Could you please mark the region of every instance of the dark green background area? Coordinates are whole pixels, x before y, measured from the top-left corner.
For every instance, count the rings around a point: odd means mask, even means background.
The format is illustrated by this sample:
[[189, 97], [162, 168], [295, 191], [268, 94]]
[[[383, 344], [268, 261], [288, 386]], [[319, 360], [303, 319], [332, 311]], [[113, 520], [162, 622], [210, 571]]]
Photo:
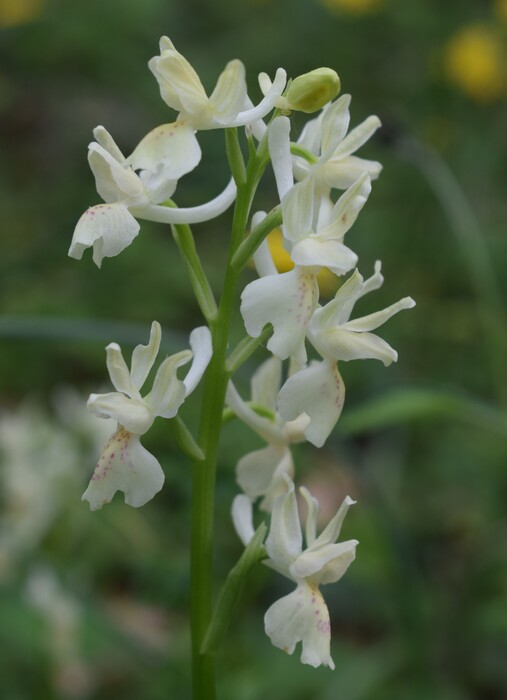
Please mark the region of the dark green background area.
[[[399, 351], [399, 363], [387, 369], [372, 361], [342, 364], [348, 399], [335, 432], [320, 453], [305, 445], [294, 451], [299, 480], [335, 505], [348, 493], [359, 502], [347, 517], [343, 536], [360, 540], [357, 560], [341, 583], [323, 589], [332, 616], [334, 672], [313, 669], [273, 648], [263, 631], [263, 614], [271, 602], [290, 591], [290, 583], [260, 566], [248, 584], [218, 663], [220, 700], [500, 700], [507, 696], [507, 592], [505, 503], [507, 498], [507, 330], [505, 319], [507, 244], [507, 102], [474, 103], [446, 80], [441, 55], [450, 37], [467, 23], [495, 23], [491, 2], [475, 0], [386, 0], [377, 12], [358, 16], [328, 10], [313, 0], [232, 1], [160, 0], [53, 0], [29, 23], [0, 30], [0, 407], [13, 411], [29, 399], [51, 412], [54, 387], [73, 385], [84, 395], [107, 385], [103, 346], [115, 339], [126, 349], [146, 340], [153, 318], [163, 323], [167, 352], [183, 349], [190, 330], [202, 322], [169, 230], [143, 221], [141, 234], [125, 252], [96, 269], [87, 250], [81, 262], [66, 257], [75, 223], [86, 207], [99, 201], [85, 156], [94, 126], [103, 123], [126, 153], [151, 129], [174, 118], [145, 64], [157, 52], [159, 36], [166, 33], [194, 66], [209, 91], [226, 62], [235, 56], [245, 62], [251, 99], [260, 99], [256, 73], [284, 66], [291, 77], [325, 64], [339, 71], [343, 91], [352, 93], [352, 126], [377, 113], [384, 126], [359, 155], [382, 161], [385, 168], [347, 241], [360, 257], [360, 272], [370, 275], [375, 259], [382, 259], [385, 286], [357, 309], [366, 314], [409, 294], [417, 300], [416, 308], [392, 319], [379, 333]], [[188, 465], [178, 454], [160, 420], [143, 442], [160, 457], [168, 478], [163, 492], [139, 512], [122, 505], [120, 496], [105, 510], [92, 514], [79, 499], [94, 465], [85, 454], [79, 483], [37, 548], [22, 554], [0, 589], [0, 696], [13, 700], [74, 698], [152, 700], [189, 697], [188, 567], [190, 482]], [[41, 563], [53, 570], [82, 607], [79, 653], [94, 682], [59, 691], [46, 622], [28, 603], [23, 590], [31, 569]], [[229, 519], [236, 459], [261, 443], [235, 423], [225, 427], [217, 489], [216, 588], [242, 551]], [[175, 198], [179, 205], [197, 204], [217, 194], [228, 179], [222, 133], [199, 133], [204, 156], [199, 168], [180, 182]], [[193, 229], [212, 286], [220, 286], [231, 213]], [[258, 209], [275, 204], [270, 177], [258, 192]], [[145, 639], [156, 617], [166, 643], [150, 646]], [[182, 411], [191, 426], [196, 423], [197, 397]], [[237, 384], [246, 397], [250, 366], [240, 373]], [[240, 339], [243, 325], [238, 313], [233, 336]], [[298, 114], [292, 118], [296, 135], [305, 121]], [[127, 617], [137, 632], [125, 632]]]

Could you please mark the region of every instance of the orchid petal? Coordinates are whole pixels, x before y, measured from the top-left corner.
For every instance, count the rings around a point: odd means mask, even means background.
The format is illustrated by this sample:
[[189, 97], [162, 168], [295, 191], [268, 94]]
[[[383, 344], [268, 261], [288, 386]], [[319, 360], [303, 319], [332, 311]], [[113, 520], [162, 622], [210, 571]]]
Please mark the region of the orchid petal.
[[286, 493], [287, 487], [284, 474], [292, 478], [294, 474], [294, 468], [290, 450], [285, 446], [270, 446], [249, 453], [241, 458], [237, 465], [237, 483], [249, 498], [253, 501], [260, 496], [264, 497], [260, 505], [261, 509], [269, 512], [275, 499]]
[[339, 144], [334, 151], [333, 158], [343, 158], [352, 154], [368, 141], [375, 132], [382, 124], [377, 116], [371, 115], [349, 133]]
[[274, 108], [285, 87], [286, 81], [286, 71], [282, 68], [278, 68], [273, 82], [270, 89], [266, 95], [257, 106], [239, 113], [236, 118], [227, 125], [230, 127], [237, 127], [251, 124], [264, 117]]
[[147, 201], [142, 182], [130, 167], [126, 167], [120, 163], [106, 150], [93, 141], [88, 148], [88, 161], [95, 178], [97, 191], [106, 203], [112, 203], [129, 199], [133, 203], [141, 204]]
[[184, 383], [177, 378], [176, 372], [179, 367], [189, 362], [192, 357], [192, 351], [186, 350], [168, 357], [163, 361], [159, 367], [153, 383], [152, 391], [143, 399], [148, 407], [149, 406], [155, 415], [166, 418], [171, 418], [175, 416], [179, 408], [185, 399], [186, 391]]
[[394, 315], [403, 310], [409, 309], [415, 307], [415, 301], [410, 297], [406, 297], [382, 310], [348, 322], [341, 327], [345, 330], [364, 332], [376, 329]]
[[149, 373], [155, 362], [159, 350], [161, 339], [161, 328], [158, 322], [154, 321], [151, 327], [149, 343], [145, 345], [140, 344], [135, 347], [132, 354], [130, 375], [132, 384], [138, 390], [142, 387], [147, 378]]
[[355, 549], [358, 543], [356, 539], [345, 542], [336, 544], [330, 544], [317, 548], [312, 547], [303, 552], [291, 566], [290, 571], [291, 576], [295, 579], [308, 578], [312, 577], [312, 581], [318, 584], [333, 583], [337, 581], [344, 575], [348, 568], [355, 558]]
[[244, 105], [246, 94], [245, 68], [242, 62], [236, 59], [229, 62], [219, 77], [215, 88], [210, 97], [210, 104], [212, 108], [213, 116], [214, 120], [225, 126], [238, 115]]
[[307, 488], [301, 486], [300, 491], [307, 504], [307, 514], [305, 532], [306, 542], [308, 547], [312, 546], [316, 538], [317, 519], [319, 514], [320, 508], [318, 500], [310, 494]]
[[262, 363], [252, 376], [251, 383], [251, 397], [253, 402], [265, 406], [273, 411], [276, 411], [276, 397], [281, 385], [282, 363], [280, 359], [275, 356], [272, 356]]
[[344, 275], [357, 265], [358, 257], [352, 250], [342, 243], [334, 240], [327, 240], [319, 234], [317, 235], [311, 235], [299, 241], [294, 247], [291, 252], [291, 258], [296, 265], [325, 267], [339, 276]]
[[282, 201], [282, 206], [284, 230], [284, 236], [293, 243], [295, 243], [309, 235], [312, 231], [312, 226], [314, 211], [314, 194], [315, 186], [312, 178], [307, 178], [292, 187], [284, 197]]
[[331, 520], [323, 531], [315, 541], [313, 546], [318, 547], [336, 542], [339, 536], [344, 519], [350, 506], [357, 502], [348, 496], [346, 496], [334, 517]]
[[112, 392], [104, 394], [91, 394], [86, 405], [90, 411], [99, 417], [104, 418], [112, 418], [125, 427], [130, 432], [139, 435], [141, 435], [148, 431], [154, 421], [155, 415], [142, 399], [135, 399], [127, 398], [123, 393]]
[[340, 157], [336, 158], [332, 157], [322, 166], [322, 174], [325, 181], [329, 187], [340, 189], [346, 189], [353, 185], [362, 174], [367, 173], [371, 180], [376, 180], [379, 176], [383, 166], [379, 162], [368, 160], [353, 156], [349, 156], [344, 158]]
[[69, 250], [68, 256], [81, 260], [85, 248], [93, 247], [93, 260], [99, 268], [104, 257], [112, 257], [117, 255], [127, 247], [139, 233], [140, 226], [124, 204], [118, 203], [97, 205], [86, 210], [77, 223]]
[[334, 670], [334, 664], [330, 655], [330, 622], [328, 609], [318, 588], [301, 582], [292, 593], [275, 602], [267, 611], [264, 618], [266, 632], [274, 646], [282, 649], [288, 653], [292, 654], [298, 642], [302, 641], [302, 649], [301, 662], [316, 667], [324, 664]]
[[361, 210], [366, 202], [371, 191], [371, 184], [370, 179], [367, 173], [363, 173], [359, 179], [341, 196], [334, 207], [331, 215], [329, 224], [324, 228], [318, 231], [319, 236], [330, 239], [341, 240], [355, 222]]
[[103, 126], [99, 125], [93, 131], [94, 137], [98, 144], [112, 156], [112, 158], [122, 165], [126, 165], [126, 160], [123, 154], [115, 142], [113, 138]]
[[267, 418], [259, 415], [245, 403], [237, 391], [232, 381], [230, 381], [227, 388], [226, 397], [227, 404], [239, 418], [255, 432], [267, 442], [272, 445], [282, 445], [286, 442], [283, 433], [278, 426]]
[[351, 95], [345, 94], [326, 108], [323, 114], [321, 128], [321, 156], [322, 160], [328, 160], [340, 143], [344, 139], [347, 132], [350, 120], [349, 108], [351, 100]]
[[345, 397], [345, 388], [341, 376], [335, 363], [325, 361], [313, 364], [290, 377], [281, 389], [278, 402], [280, 413], [285, 420], [292, 420], [302, 413], [306, 413], [310, 417], [310, 421], [304, 431], [306, 439], [317, 447], [322, 447], [337, 421], [341, 413]]
[[241, 310], [247, 332], [252, 337], [258, 337], [265, 325], [271, 322], [274, 332], [267, 344], [269, 350], [283, 360], [293, 354], [299, 361], [304, 362], [306, 358], [306, 351], [304, 345], [306, 329], [317, 303], [319, 290], [315, 275], [311, 269], [297, 267], [287, 273], [264, 277], [248, 284], [242, 294]]
[[130, 372], [123, 357], [120, 346], [116, 343], [110, 343], [106, 348], [106, 362], [108, 370], [113, 386], [118, 392], [122, 392], [133, 398], [140, 398], [138, 391], [133, 386], [131, 380]]
[[266, 550], [270, 558], [276, 565], [284, 567], [288, 570], [293, 561], [302, 553], [302, 536], [294, 487], [293, 483], [288, 480], [289, 491], [275, 500], [273, 504], [270, 531], [265, 543]]
[[134, 507], [140, 507], [150, 500], [162, 488], [164, 481], [164, 474], [157, 459], [142, 446], [137, 435], [129, 433], [124, 427], [119, 426], [118, 430], [109, 440], [97, 464], [89, 485], [81, 499], [89, 501], [91, 510], [96, 510], [110, 502], [117, 491], [122, 491], [125, 496], [125, 503]]
[[269, 152], [277, 186], [278, 193], [280, 201], [294, 185], [292, 169], [292, 159], [290, 149], [290, 121], [286, 116], [281, 116], [274, 119], [269, 128], [268, 136]]
[[356, 332], [339, 327], [327, 331], [316, 339], [312, 338], [312, 343], [324, 357], [336, 360], [347, 361], [359, 359], [377, 359], [387, 366], [397, 361], [398, 353], [388, 343], [378, 336], [372, 333], [362, 332]]

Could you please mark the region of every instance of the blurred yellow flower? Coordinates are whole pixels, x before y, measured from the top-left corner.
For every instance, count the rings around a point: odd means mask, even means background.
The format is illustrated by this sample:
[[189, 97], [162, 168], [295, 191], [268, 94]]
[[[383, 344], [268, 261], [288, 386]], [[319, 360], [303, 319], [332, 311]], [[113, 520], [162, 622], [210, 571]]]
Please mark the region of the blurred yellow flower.
[[[294, 264], [288, 253], [283, 246], [283, 237], [280, 228], [275, 228], [268, 236], [268, 244], [272, 257], [277, 269], [281, 273], [286, 272], [294, 268]], [[339, 281], [338, 277], [326, 268], [322, 268], [318, 275], [317, 280], [319, 285], [320, 291], [323, 296], [330, 297], [336, 292], [339, 286]]]
[[506, 72], [507, 66], [505, 48], [497, 34], [491, 29], [484, 25], [476, 24], [462, 28], [450, 39], [444, 50], [443, 58], [445, 71], [448, 78], [466, 94], [473, 99], [482, 102], [494, 101], [504, 95], [507, 87]]
[[321, 0], [321, 3], [328, 8], [332, 10], [341, 10], [353, 14], [363, 14], [377, 10], [382, 5], [384, 0]]
[[507, 0], [497, 0], [494, 4], [494, 12], [497, 18], [502, 21], [507, 23]]
[[35, 20], [40, 14], [45, 0], [0, 0], [0, 27], [4, 28], [18, 25]]

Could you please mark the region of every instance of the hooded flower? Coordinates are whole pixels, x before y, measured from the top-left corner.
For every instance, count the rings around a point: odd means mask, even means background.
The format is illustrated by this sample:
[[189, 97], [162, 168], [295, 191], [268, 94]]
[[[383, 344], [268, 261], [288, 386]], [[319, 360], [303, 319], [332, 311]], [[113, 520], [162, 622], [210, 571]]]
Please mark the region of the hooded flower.
[[[303, 548], [303, 537], [293, 483], [287, 478], [288, 491], [274, 501], [269, 534], [265, 546], [269, 559], [264, 563], [296, 583], [295, 591], [275, 602], [267, 611], [264, 619], [266, 632], [274, 645], [292, 655], [298, 642], [302, 642], [301, 662], [317, 667], [324, 664], [334, 670], [334, 664], [330, 654], [330, 621], [328, 609], [320, 590], [321, 585], [336, 582], [342, 577], [354, 559], [357, 540], [337, 543], [344, 517], [354, 501], [347, 496], [335, 515], [321, 534], [317, 538], [316, 525], [319, 508], [317, 500], [304, 488], [299, 489], [307, 503], [308, 513], [305, 526], [306, 548]], [[244, 496], [237, 496], [233, 505], [233, 519], [238, 534], [246, 545], [253, 535], [251, 502]]]
[[[130, 371], [126, 364], [119, 345], [112, 343], [106, 348], [108, 371], [116, 392], [104, 394], [91, 394], [88, 401], [88, 409], [101, 418], [112, 418], [118, 422], [117, 430], [107, 443], [94, 471], [91, 481], [83, 496], [83, 500], [88, 500], [93, 511], [110, 502], [117, 490], [124, 492], [126, 503], [135, 507], [143, 505], [161, 489], [164, 481], [164, 475], [158, 460], [141, 445], [140, 436], [148, 431], [157, 416], [168, 418], [174, 417], [187, 396], [196, 388], [212, 356], [211, 336], [208, 327], [200, 327], [193, 330], [190, 336], [190, 349], [168, 357], [160, 364], [150, 392], [143, 397], [140, 392], [155, 362], [159, 349], [161, 337], [161, 329], [158, 322], [153, 322], [148, 346], [138, 345], [133, 351]], [[176, 373], [178, 368], [193, 359], [192, 365], [184, 380], [178, 380]]]
[[[88, 160], [96, 181], [97, 191], [106, 203], [89, 207], [77, 222], [68, 255], [80, 260], [86, 248], [93, 247], [93, 261], [100, 267], [104, 257], [113, 257], [125, 249], [139, 233], [140, 227], [137, 218], [169, 223], [193, 223], [210, 219], [222, 213], [234, 201], [236, 190], [233, 182], [216, 198], [206, 204], [181, 210], [158, 205], [171, 197], [176, 189], [178, 179], [195, 168], [200, 161], [201, 153], [192, 129], [172, 123], [150, 133], [139, 145], [129, 159], [125, 158], [108, 132], [101, 125], [94, 130], [95, 141], [89, 145]], [[157, 140], [160, 136], [162, 146]]]
[[338, 367], [338, 361], [347, 361], [355, 359], [379, 359], [386, 366], [397, 360], [397, 352], [384, 340], [371, 332], [401, 310], [415, 307], [413, 298], [407, 297], [381, 311], [350, 321], [350, 315], [357, 300], [369, 292], [380, 287], [383, 281], [378, 260], [374, 275], [365, 281], [357, 270], [351, 276], [339, 289], [334, 299], [324, 306], [317, 309], [313, 315], [308, 328], [308, 338], [324, 360], [315, 362], [290, 377], [281, 389], [278, 398], [279, 410], [284, 419], [291, 420], [304, 412], [311, 418], [304, 432], [306, 439], [317, 447], [322, 446], [339, 418], [345, 398], [345, 389]]
[[282, 68], [278, 69], [273, 83], [262, 101], [255, 108], [248, 97], [245, 78], [245, 69], [243, 63], [238, 60], [230, 61], [222, 72], [210, 97], [206, 93], [199, 77], [189, 62], [177, 51], [169, 38], [164, 36], [160, 41], [160, 55], [152, 58], [148, 65], [158, 82], [162, 98], [167, 105], [178, 112], [177, 122], [182, 122], [196, 130], [203, 130], [244, 126], [260, 120], [272, 110], [285, 87], [286, 81], [286, 73]]

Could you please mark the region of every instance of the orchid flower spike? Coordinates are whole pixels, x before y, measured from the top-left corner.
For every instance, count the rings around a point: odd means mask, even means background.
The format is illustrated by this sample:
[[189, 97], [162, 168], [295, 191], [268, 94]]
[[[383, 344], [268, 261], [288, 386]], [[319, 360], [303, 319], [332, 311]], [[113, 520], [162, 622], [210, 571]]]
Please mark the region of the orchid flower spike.
[[341, 413], [345, 396], [345, 387], [338, 368], [338, 361], [347, 361], [357, 359], [379, 359], [386, 366], [397, 360], [397, 353], [388, 343], [378, 336], [369, 332], [377, 328], [398, 312], [415, 306], [414, 299], [407, 297], [381, 311], [350, 321], [350, 315], [357, 300], [369, 292], [379, 288], [383, 282], [380, 261], [376, 261], [374, 275], [365, 281], [357, 269], [337, 292], [335, 298], [323, 307], [318, 308], [313, 315], [308, 328], [308, 338], [324, 360], [315, 362], [288, 378], [277, 397], [280, 414], [287, 420], [292, 420], [303, 412], [309, 416], [310, 420], [305, 430], [305, 439], [320, 448], [325, 442]]
[[293, 157], [294, 172], [298, 181], [310, 175], [316, 178], [318, 191], [329, 193], [330, 188], [347, 189], [366, 171], [372, 181], [378, 177], [382, 168], [379, 162], [362, 159], [353, 155], [375, 132], [381, 125], [378, 116], [370, 116], [347, 134], [350, 118], [349, 108], [351, 97], [346, 94], [327, 106], [317, 118], [307, 122], [296, 144], [308, 152], [308, 159], [298, 155]]
[[245, 402], [238, 393], [233, 383], [229, 382], [226, 398], [227, 403], [237, 416], [267, 443], [266, 447], [249, 453], [240, 459], [236, 468], [237, 482], [246, 495], [253, 501], [262, 496], [260, 508], [267, 511], [271, 510], [273, 500], [287, 490], [283, 475], [293, 478], [294, 468], [290, 445], [304, 440], [304, 429], [309, 421], [309, 417], [304, 414], [292, 421], [286, 422], [276, 410], [276, 398], [281, 385], [282, 361], [273, 355], [257, 369], [251, 380], [251, 401], [253, 405], [262, 409], [263, 415], [259, 415], [252, 406]]
[[275, 78], [268, 92], [258, 105], [254, 107], [248, 97], [245, 78], [245, 69], [243, 63], [237, 59], [229, 62], [219, 77], [215, 88], [210, 97], [208, 97], [197, 73], [188, 61], [178, 52], [169, 38], [164, 36], [160, 40], [160, 55], [152, 58], [148, 65], [158, 82], [162, 98], [167, 105], [178, 112], [177, 121], [182, 122], [197, 130], [238, 127], [252, 124], [266, 116], [275, 106], [286, 85], [286, 72], [281, 67], [277, 70]]
[[[355, 503], [348, 495], [335, 515], [318, 537], [316, 527], [319, 505], [316, 499], [304, 488], [299, 489], [306, 502], [308, 511], [305, 528], [306, 548], [303, 548], [303, 537], [298, 510], [294, 485], [286, 476], [287, 491], [274, 501], [269, 534], [265, 546], [269, 559], [264, 563], [296, 583], [294, 591], [274, 603], [267, 611], [264, 618], [265, 630], [274, 645], [290, 654], [294, 652], [296, 645], [302, 641], [301, 662], [316, 667], [324, 665], [334, 669], [334, 663], [330, 654], [330, 639], [331, 635], [329, 611], [320, 590], [321, 585], [336, 582], [343, 576], [354, 559], [358, 540], [353, 540], [337, 543], [343, 521], [350, 506]], [[233, 520], [237, 531], [245, 546], [253, 535], [252, 504], [245, 496], [237, 496], [233, 504]]]
[[[190, 335], [190, 350], [186, 350], [168, 357], [160, 364], [150, 392], [143, 397], [140, 392], [155, 362], [160, 347], [161, 333], [160, 323], [153, 321], [149, 343], [145, 345], [139, 345], [133, 350], [130, 371], [125, 363], [119, 344], [113, 343], [107, 346], [107, 367], [116, 392], [90, 395], [87, 406], [91, 412], [102, 418], [112, 418], [118, 422], [117, 430], [107, 443], [97, 463], [89, 485], [82, 498], [89, 502], [91, 510], [95, 510], [110, 502], [117, 490], [123, 491], [126, 504], [136, 507], [144, 505], [161, 489], [164, 481], [164, 474], [158, 460], [141, 445], [140, 437], [150, 429], [156, 417], [173, 418], [186, 398], [197, 386], [211, 358], [212, 352], [211, 335], [207, 326], [194, 329]], [[177, 369], [192, 360], [192, 365], [184, 380], [177, 379]]]
[[[148, 135], [136, 149], [130, 158], [125, 158], [109, 133], [101, 125], [94, 130], [95, 141], [89, 145], [88, 160], [95, 178], [97, 191], [106, 203], [88, 208], [77, 223], [69, 250], [69, 257], [81, 259], [85, 249], [93, 247], [93, 261], [100, 267], [104, 257], [115, 257], [126, 248], [139, 233], [140, 227], [137, 218], [167, 223], [194, 223], [211, 219], [225, 211], [235, 199], [236, 187], [232, 181], [218, 197], [203, 205], [183, 209], [171, 208], [158, 205], [171, 197], [176, 189], [178, 179], [195, 168], [200, 161], [201, 153], [192, 130], [177, 124], [169, 124]], [[159, 131], [161, 143], [157, 141]]]

